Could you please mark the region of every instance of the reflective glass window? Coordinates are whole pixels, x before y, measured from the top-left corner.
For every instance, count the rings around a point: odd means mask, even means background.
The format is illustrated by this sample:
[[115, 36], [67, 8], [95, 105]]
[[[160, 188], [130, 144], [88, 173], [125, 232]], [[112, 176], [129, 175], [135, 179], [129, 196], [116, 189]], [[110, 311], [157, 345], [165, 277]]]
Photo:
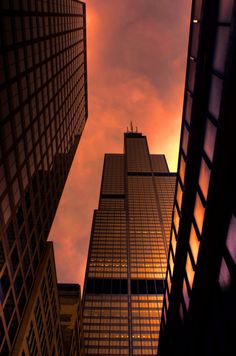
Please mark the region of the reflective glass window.
[[173, 229], [172, 230], [172, 235], [171, 239], [172, 249], [175, 256], [177, 242], [176, 241], [175, 235]]
[[198, 227], [200, 233], [201, 235], [202, 231], [204, 216], [205, 210], [203, 206], [200, 198], [197, 192], [196, 198], [194, 212], [194, 217]]
[[227, 265], [224, 258], [222, 258], [220, 270], [219, 279], [219, 283], [222, 289], [228, 288], [231, 283], [231, 276]]
[[234, 262], [236, 263], [236, 218], [233, 214], [232, 216], [229, 227], [227, 237], [226, 244], [229, 252]]
[[213, 160], [213, 156], [214, 152], [215, 142], [217, 129], [213, 123], [208, 119], [206, 125], [205, 135], [204, 144], [204, 149], [207, 155], [211, 162]]
[[210, 170], [205, 161], [204, 158], [202, 158], [200, 171], [199, 180], [199, 185], [203, 194], [205, 198], [206, 199], [207, 199], [208, 191], [210, 176]]
[[192, 106], [192, 98], [187, 92], [186, 96], [185, 111], [185, 119], [188, 123], [189, 125], [191, 120]]
[[190, 59], [189, 61], [188, 74], [188, 91], [189, 89], [192, 93], [194, 90], [195, 79], [196, 67], [196, 62]]
[[185, 154], [187, 155], [187, 151], [189, 138], [189, 134], [188, 130], [184, 125], [183, 131], [182, 144], [182, 148]]
[[181, 210], [182, 204], [182, 199], [183, 193], [182, 189], [180, 185], [180, 183], [178, 183], [176, 197], [179, 209]]
[[197, 260], [199, 251], [200, 241], [199, 241], [193, 224], [191, 227], [190, 235], [190, 239], [189, 241], [190, 247], [195, 264], [197, 264]]
[[178, 234], [179, 224], [179, 220], [180, 220], [178, 212], [176, 207], [174, 207], [174, 219], [173, 217], [175, 229], [177, 234]]
[[180, 161], [179, 174], [182, 184], [184, 184], [185, 171], [186, 163], [182, 155], [181, 156]]
[[171, 273], [171, 276], [173, 276], [174, 264], [173, 257], [171, 252], [170, 250], [169, 259], [169, 265]]
[[219, 22], [228, 22], [228, 24], [231, 20], [233, 8], [234, 0], [220, 0], [219, 7], [219, 11], [218, 18]]
[[191, 48], [190, 52], [191, 56], [196, 58], [197, 57], [198, 49], [199, 39], [200, 23], [193, 23], [192, 26], [192, 33], [191, 44]]
[[189, 284], [191, 289], [192, 289], [194, 277], [195, 272], [194, 272], [191, 260], [188, 252], [187, 256], [186, 265], [186, 271], [188, 279]]
[[221, 100], [222, 84], [222, 80], [216, 76], [214, 75], [212, 75], [210, 91], [209, 103], [208, 108], [209, 112], [217, 119], [218, 119], [220, 111]]
[[195, 19], [199, 20], [201, 15], [202, 1], [203, 0], [195, 0], [194, 3], [194, 17], [193, 15], [194, 19]]
[[190, 298], [189, 299], [188, 291], [185, 279], [183, 281], [183, 290], [182, 288], [183, 296], [186, 308], [188, 310]]
[[225, 63], [227, 52], [230, 29], [230, 27], [228, 26], [218, 26], [217, 30], [215, 48], [213, 67], [213, 68], [222, 74], [224, 73]]

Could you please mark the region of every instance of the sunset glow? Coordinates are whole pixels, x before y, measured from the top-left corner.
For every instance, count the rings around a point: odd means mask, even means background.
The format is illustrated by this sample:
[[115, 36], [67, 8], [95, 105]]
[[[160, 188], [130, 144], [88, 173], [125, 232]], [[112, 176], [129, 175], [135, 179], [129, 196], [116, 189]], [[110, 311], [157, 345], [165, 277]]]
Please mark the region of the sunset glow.
[[186, 65], [186, 56], [191, 2], [184, 0], [173, 1], [139, 0], [128, 0], [124, 1], [112, 0], [88, 0], [87, 5], [87, 33], [89, 117], [73, 163], [49, 238], [54, 241], [55, 255], [59, 281], [83, 283], [93, 211], [97, 206], [104, 154], [108, 152], [113, 153], [123, 152], [123, 134], [132, 119], [134, 126], [148, 138], [150, 153], [165, 153], [171, 171], [176, 171], [183, 100], [183, 93]]

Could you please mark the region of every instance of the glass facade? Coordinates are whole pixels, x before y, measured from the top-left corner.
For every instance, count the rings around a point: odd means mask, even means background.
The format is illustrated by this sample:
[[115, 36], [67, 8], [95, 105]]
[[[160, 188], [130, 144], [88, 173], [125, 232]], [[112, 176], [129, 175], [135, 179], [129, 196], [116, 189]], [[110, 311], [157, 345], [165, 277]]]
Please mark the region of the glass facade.
[[105, 157], [99, 207], [94, 214], [87, 267], [83, 303], [83, 312], [85, 347], [85, 355], [157, 355], [166, 266], [175, 185], [176, 175], [169, 172], [164, 155], [150, 155], [147, 144], [146, 137], [141, 134], [131, 132], [125, 134], [125, 154], [107, 154]]
[[1, 238], [0, 249], [1, 260], [0, 267], [0, 321], [3, 331], [0, 343], [0, 350], [11, 350], [41, 259], [44, 253], [45, 244], [73, 158], [87, 118], [87, 88], [85, 6], [82, 2], [69, 0], [57, 1], [15, 1], [0, 1], [0, 234]]
[[233, 301], [235, 297], [235, 206], [235, 185], [234, 164], [235, 151], [234, 147], [235, 137], [235, 100], [234, 96], [235, 80], [235, 0], [204, 1], [194, 0], [192, 6], [184, 102], [176, 188], [171, 231], [171, 247], [169, 251], [166, 279], [166, 290], [163, 306], [159, 349], [161, 355], [179, 354], [184, 355], [235, 355], [234, 339], [235, 319], [236, 314]]

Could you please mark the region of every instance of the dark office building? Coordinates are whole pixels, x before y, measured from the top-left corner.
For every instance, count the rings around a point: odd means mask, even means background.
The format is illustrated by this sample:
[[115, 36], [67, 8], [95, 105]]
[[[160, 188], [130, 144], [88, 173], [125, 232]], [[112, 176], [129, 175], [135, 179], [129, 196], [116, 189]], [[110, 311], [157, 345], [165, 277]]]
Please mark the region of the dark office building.
[[160, 355], [213, 355], [235, 355], [236, 285], [236, 183], [235, 167], [236, 147], [235, 143], [236, 125], [236, 108], [235, 104], [236, 82], [236, 5], [234, 0], [195, 1], [192, 7], [185, 94], [176, 191], [174, 206], [170, 248], [168, 260], [167, 284], [162, 318], [160, 344]]
[[60, 309], [60, 320], [62, 332], [62, 336], [65, 356], [84, 356], [83, 332], [82, 313], [81, 297], [80, 286], [77, 284], [62, 284], [58, 284], [58, 289]]
[[159, 334], [168, 248], [176, 175], [169, 172], [166, 160], [164, 155], [153, 155], [149, 153], [146, 137], [132, 130], [124, 135], [124, 154], [105, 154], [104, 165], [99, 204], [99, 208], [94, 213], [87, 266], [83, 300], [83, 313], [85, 348], [85, 355], [156, 355], [158, 347]]
[[0, 354], [7, 355], [12, 348], [18, 330], [36, 277], [38, 267], [42, 260], [45, 250], [45, 245], [70, 167], [87, 118], [86, 30], [85, 25], [85, 5], [77, 0], [46, 1], [0, 0], [0, 7], [0, 304]]

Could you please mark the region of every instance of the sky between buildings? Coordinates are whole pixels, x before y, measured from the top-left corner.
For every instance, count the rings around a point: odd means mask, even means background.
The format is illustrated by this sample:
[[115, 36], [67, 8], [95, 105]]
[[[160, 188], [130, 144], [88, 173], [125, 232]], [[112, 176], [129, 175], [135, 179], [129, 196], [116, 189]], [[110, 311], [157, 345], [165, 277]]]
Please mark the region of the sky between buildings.
[[71, 282], [83, 284], [93, 212], [97, 208], [104, 155], [106, 153], [123, 153], [123, 134], [131, 120], [137, 129], [148, 137], [150, 153], [165, 153], [171, 171], [176, 171], [182, 110], [191, 4], [190, 0], [87, 0], [87, 45], [88, 67], [88, 93], [89, 117], [71, 169], [50, 234], [49, 239], [54, 241], [54, 248], [58, 278], [59, 282]]

